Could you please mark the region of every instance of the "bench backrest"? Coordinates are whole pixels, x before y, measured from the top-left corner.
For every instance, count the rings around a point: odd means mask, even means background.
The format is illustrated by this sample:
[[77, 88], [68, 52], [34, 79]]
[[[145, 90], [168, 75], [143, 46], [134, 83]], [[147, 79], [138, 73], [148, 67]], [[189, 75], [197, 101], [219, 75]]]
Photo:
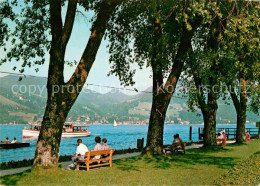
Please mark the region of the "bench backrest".
[[110, 149], [108, 150], [104, 150], [92, 151], [86, 152], [85, 156], [87, 157], [91, 156], [104, 155], [112, 155], [114, 151], [114, 149]]

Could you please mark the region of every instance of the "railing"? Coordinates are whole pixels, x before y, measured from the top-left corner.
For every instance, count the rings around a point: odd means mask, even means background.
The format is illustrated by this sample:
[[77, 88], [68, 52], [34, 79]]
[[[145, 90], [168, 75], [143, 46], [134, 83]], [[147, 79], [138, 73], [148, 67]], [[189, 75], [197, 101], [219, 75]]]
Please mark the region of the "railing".
[[[235, 139], [236, 137], [236, 130], [238, 129], [234, 128], [217, 128], [216, 131], [216, 136], [220, 131], [225, 130], [225, 132], [227, 136], [228, 139]], [[255, 137], [259, 136], [259, 128], [246, 128], [247, 132], [249, 133], [251, 137]], [[199, 139], [202, 140], [203, 138], [203, 128], [199, 128], [198, 131]]]

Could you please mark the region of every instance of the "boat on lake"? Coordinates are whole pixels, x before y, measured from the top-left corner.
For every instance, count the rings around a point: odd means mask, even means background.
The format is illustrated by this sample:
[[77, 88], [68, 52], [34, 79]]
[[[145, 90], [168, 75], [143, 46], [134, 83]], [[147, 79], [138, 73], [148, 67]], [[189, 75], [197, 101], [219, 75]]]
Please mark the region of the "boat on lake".
[[[84, 124], [79, 124], [72, 122], [66, 122], [63, 127], [62, 138], [68, 138], [79, 137], [83, 137], [90, 136], [91, 134], [91, 132], [87, 130], [88, 126]], [[23, 130], [23, 138], [29, 138], [38, 137], [41, 129], [41, 122], [37, 121], [36, 123], [27, 125]]]
[[29, 147], [30, 145], [30, 143], [26, 143], [20, 142], [10, 143], [10, 142], [8, 143], [4, 141], [1, 141], [0, 144], [0, 149], [12, 149], [24, 147]]
[[114, 119], [114, 122], [113, 127], [117, 127], [117, 123]]

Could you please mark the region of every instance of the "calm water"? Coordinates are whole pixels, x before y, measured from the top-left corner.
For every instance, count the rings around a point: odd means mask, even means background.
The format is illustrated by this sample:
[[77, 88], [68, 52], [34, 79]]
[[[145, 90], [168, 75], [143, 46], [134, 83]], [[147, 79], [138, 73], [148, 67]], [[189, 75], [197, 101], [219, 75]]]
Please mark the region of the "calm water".
[[[142, 138], [146, 139], [147, 131], [149, 126], [137, 125], [119, 125], [116, 129], [111, 125], [91, 125], [88, 129], [92, 132], [91, 136], [82, 138], [84, 144], [86, 144], [91, 151], [93, 149], [95, 144], [94, 139], [96, 136], [100, 136], [102, 138], [107, 138], [109, 146], [112, 148], [117, 149], [136, 148], [137, 139]], [[0, 141], [5, 139], [7, 136], [11, 141], [15, 136], [18, 141], [29, 142], [31, 146], [26, 148], [10, 149], [0, 149], [0, 162], [4, 162], [13, 160], [17, 160], [30, 159], [34, 157], [34, 153], [36, 145], [37, 139], [22, 139], [22, 130], [25, 125], [0, 125]], [[203, 126], [201, 125], [165, 125], [164, 136], [164, 144], [169, 144], [172, 142], [173, 134], [179, 133], [181, 137], [184, 141], [189, 141], [189, 127], [193, 126], [193, 141], [198, 141], [198, 128]], [[76, 142], [77, 138], [62, 138], [61, 142], [60, 151], [60, 155], [70, 155], [75, 153], [76, 147]], [[217, 127], [236, 127], [236, 125], [217, 125]], [[255, 127], [255, 125], [248, 125], [245, 127]]]

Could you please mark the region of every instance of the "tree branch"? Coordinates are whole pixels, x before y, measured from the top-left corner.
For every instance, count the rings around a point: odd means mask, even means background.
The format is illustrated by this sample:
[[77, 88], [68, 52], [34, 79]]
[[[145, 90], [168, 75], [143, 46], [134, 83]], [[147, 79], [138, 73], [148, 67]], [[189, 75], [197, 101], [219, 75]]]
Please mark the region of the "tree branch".
[[229, 88], [228, 89], [233, 102], [236, 110], [238, 113], [240, 110], [240, 102], [235, 92], [235, 91], [234, 87], [230, 84], [227, 84], [227, 85]]
[[192, 23], [192, 30], [190, 31], [188, 31], [184, 25], [183, 29], [183, 33], [181, 39], [179, 48], [174, 60], [174, 62], [171, 71], [165, 84], [164, 89], [168, 89], [169, 86], [171, 86], [175, 88], [177, 84], [177, 82], [179, 78], [184, 64], [184, 60], [182, 60], [183, 55], [189, 50], [192, 49], [191, 46], [191, 40], [193, 36], [195, 31], [199, 26], [201, 23], [202, 19], [203, 18], [199, 17]]
[[51, 26], [52, 40], [53, 42], [51, 43], [57, 44], [56, 42], [60, 39], [62, 31], [62, 26], [61, 9], [61, 0], [51, 0], [50, 3], [50, 20]]
[[198, 74], [197, 72], [192, 70], [193, 77], [194, 79], [195, 85], [198, 91], [197, 98], [198, 98], [198, 102], [201, 108], [201, 111], [204, 113], [206, 113], [208, 109], [207, 110], [207, 105], [204, 99], [204, 95], [202, 87], [201, 88], [202, 83], [201, 79]]
[[70, 79], [66, 84], [67, 86], [74, 85], [78, 84], [77, 85], [80, 89], [76, 91], [79, 91], [82, 89], [90, 70], [95, 60], [97, 52], [101, 43], [103, 37], [109, 20], [116, 6], [126, 0], [111, 0], [109, 1], [103, 1], [100, 10], [94, 23], [91, 30], [91, 34], [85, 49], [79, 63]]
[[74, 23], [76, 12], [77, 4], [78, 0], [69, 0], [68, 5], [65, 21], [62, 35], [62, 47], [64, 50], [68, 42], [71, 35]]

